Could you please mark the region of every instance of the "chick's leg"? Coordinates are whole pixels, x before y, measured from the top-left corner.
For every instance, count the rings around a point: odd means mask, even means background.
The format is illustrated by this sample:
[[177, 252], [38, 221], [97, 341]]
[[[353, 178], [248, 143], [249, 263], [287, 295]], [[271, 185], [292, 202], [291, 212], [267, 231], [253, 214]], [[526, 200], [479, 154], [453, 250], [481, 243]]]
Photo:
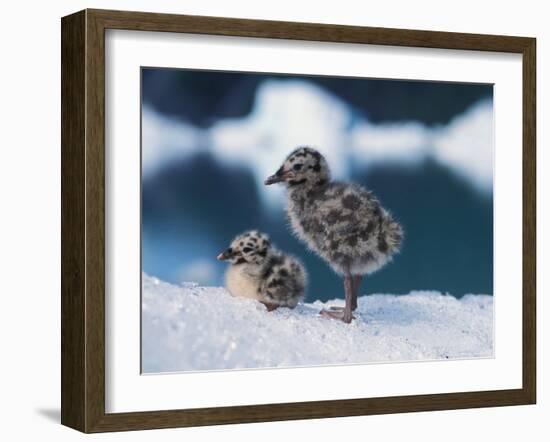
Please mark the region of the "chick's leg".
[[332, 307], [328, 310], [323, 309], [320, 313], [321, 315], [332, 319], [336, 319], [341, 320], [346, 323], [350, 323], [354, 317], [352, 314], [353, 308], [353, 279], [349, 271], [344, 277], [345, 301], [345, 306], [343, 309], [339, 307]]
[[344, 278], [345, 296], [345, 305], [343, 313], [343, 319], [342, 317], [343, 322], [347, 323], [351, 323], [353, 317], [352, 312], [353, 308], [352, 308], [354, 292], [353, 291], [353, 280], [352, 275], [348, 273]]

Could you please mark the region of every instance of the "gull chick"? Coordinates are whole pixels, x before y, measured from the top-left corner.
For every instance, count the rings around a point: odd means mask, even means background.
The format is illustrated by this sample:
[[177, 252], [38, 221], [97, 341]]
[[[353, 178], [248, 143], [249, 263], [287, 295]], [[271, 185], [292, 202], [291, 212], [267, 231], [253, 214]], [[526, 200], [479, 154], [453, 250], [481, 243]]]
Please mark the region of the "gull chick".
[[269, 311], [282, 307], [294, 308], [297, 304], [303, 298], [307, 281], [307, 274], [302, 264], [296, 259], [279, 251], [272, 247], [270, 239], [266, 234], [255, 231], [247, 231], [234, 239], [226, 250], [218, 255], [217, 260], [229, 261], [230, 265], [225, 276], [226, 289], [234, 296], [255, 299], [264, 304]]
[[344, 277], [345, 309], [322, 310], [321, 314], [350, 323], [353, 318], [352, 311], [356, 309], [358, 293], [362, 277], [379, 269], [391, 260], [394, 254], [399, 251], [403, 236], [403, 229], [381, 205], [373, 193], [356, 184], [349, 183], [331, 182], [329, 167], [325, 158], [317, 150], [307, 147], [301, 147], [291, 152], [276, 173], [266, 179], [265, 184], [284, 183], [288, 190], [288, 200], [287, 211], [293, 231], [313, 251], [325, 260], [334, 271]]

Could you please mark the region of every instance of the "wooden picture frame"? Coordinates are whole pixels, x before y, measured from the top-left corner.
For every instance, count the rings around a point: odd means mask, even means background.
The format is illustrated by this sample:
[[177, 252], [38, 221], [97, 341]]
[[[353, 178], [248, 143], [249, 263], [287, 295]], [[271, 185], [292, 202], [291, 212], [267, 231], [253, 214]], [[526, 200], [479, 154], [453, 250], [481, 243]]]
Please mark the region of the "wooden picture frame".
[[[97, 432], [333, 417], [528, 404], [536, 403], [536, 206], [535, 145], [536, 85], [535, 68], [536, 42], [533, 38], [301, 23], [98, 10], [85, 10], [62, 18], [62, 340], [62, 424], [86, 432]], [[522, 55], [523, 77], [523, 306], [523, 386], [519, 389], [307, 402], [109, 414], [105, 410], [105, 109], [105, 29], [152, 31], [298, 40], [516, 53]]]

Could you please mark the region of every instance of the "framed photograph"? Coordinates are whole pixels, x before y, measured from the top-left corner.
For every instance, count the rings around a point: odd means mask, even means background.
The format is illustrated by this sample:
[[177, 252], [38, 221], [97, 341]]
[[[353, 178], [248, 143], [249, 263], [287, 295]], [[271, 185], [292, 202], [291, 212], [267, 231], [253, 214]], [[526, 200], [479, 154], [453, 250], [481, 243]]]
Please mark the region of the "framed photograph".
[[85, 433], [528, 404], [536, 401], [535, 244], [535, 42], [534, 38], [98, 10], [87, 10], [62, 18], [62, 423]]

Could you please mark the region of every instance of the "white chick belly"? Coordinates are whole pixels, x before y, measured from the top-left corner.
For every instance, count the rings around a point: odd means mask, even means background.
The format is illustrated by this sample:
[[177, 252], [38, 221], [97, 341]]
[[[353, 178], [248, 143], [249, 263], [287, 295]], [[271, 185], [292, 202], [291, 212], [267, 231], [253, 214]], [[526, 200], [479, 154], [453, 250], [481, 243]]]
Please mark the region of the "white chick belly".
[[231, 266], [226, 273], [226, 289], [234, 296], [252, 299], [261, 300], [262, 296], [258, 291], [258, 283], [251, 277], [236, 266]]

